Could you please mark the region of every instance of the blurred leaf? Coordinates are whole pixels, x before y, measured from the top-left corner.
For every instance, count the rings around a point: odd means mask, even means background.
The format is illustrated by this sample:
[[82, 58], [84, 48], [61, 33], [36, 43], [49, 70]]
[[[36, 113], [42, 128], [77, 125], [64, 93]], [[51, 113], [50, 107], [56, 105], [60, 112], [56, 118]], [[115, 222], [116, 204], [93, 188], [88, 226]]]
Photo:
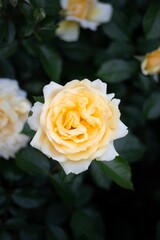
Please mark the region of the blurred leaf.
[[[145, 121], [144, 122], [144, 117], [142, 112], [141, 109], [137, 108], [139, 107], [134, 105], [136, 104], [131, 104], [127, 106], [125, 106], [123, 114], [123, 118], [124, 118], [126, 122], [128, 127], [133, 129], [138, 127], [144, 125]], [[137, 117], [138, 115], [138, 119]]]
[[8, 43], [11, 44], [15, 38], [16, 33], [16, 29], [14, 24], [12, 23], [14, 22], [8, 21], [7, 28], [6, 38]]
[[52, 47], [48, 46], [41, 45], [38, 49], [39, 54], [42, 65], [46, 73], [47, 73], [51, 80], [57, 82], [59, 81], [62, 68], [62, 62], [60, 57], [58, 53]]
[[12, 44], [8, 43], [1, 43], [0, 48], [0, 58], [7, 58], [13, 55], [16, 51], [18, 46], [16, 41], [13, 41]]
[[0, 34], [1, 32], [0, 36], [0, 40], [4, 40], [3, 39], [5, 36], [7, 32], [7, 23], [2, 17], [0, 20]]
[[12, 159], [12, 162], [10, 161], [3, 162], [1, 165], [0, 172], [3, 177], [4, 175], [4, 178], [10, 181], [20, 181], [24, 176], [24, 172], [21, 171], [16, 165], [12, 163], [13, 161]]
[[42, 8], [38, 8], [36, 9], [35, 9], [33, 14], [36, 21], [37, 22], [41, 22], [44, 18], [45, 20], [46, 15], [45, 10]]
[[21, 168], [23, 170], [29, 174], [33, 175], [34, 176], [45, 176], [49, 174], [50, 167], [50, 163], [47, 157], [39, 151], [31, 147], [29, 147], [25, 149], [20, 150], [16, 157], [16, 162], [17, 166]]
[[137, 67], [137, 62], [131, 61], [130, 62], [118, 59], [113, 59], [115, 60], [110, 60], [106, 62], [104, 62], [98, 71], [97, 76], [103, 80], [110, 83], [117, 83], [128, 79], [131, 78], [136, 71], [138, 66]]
[[48, 209], [46, 215], [46, 221], [45, 221], [47, 226], [57, 224], [57, 225], [61, 224], [66, 220], [68, 213], [68, 211], [66, 207], [60, 203], [55, 203], [50, 207]]
[[[100, 214], [95, 211], [96, 210], [88, 209], [78, 209], [74, 211], [71, 220], [71, 227], [73, 231], [75, 238], [73, 239], [85, 239], [90, 240], [107, 239], [102, 237], [104, 237], [104, 233], [103, 224]], [[98, 232], [97, 230], [98, 228]], [[80, 238], [81, 237], [83, 238]]]
[[34, 8], [40, 7], [44, 7], [45, 5], [45, 0], [30, 0], [31, 4], [35, 7]]
[[15, 70], [13, 66], [9, 60], [4, 59], [0, 59], [0, 69], [1, 77], [13, 79], [15, 79]]
[[14, 7], [16, 7], [18, 3], [18, 0], [10, 0], [11, 5]]
[[21, 189], [16, 189], [13, 193], [12, 198], [17, 205], [23, 208], [30, 209], [37, 208], [44, 204], [46, 201], [46, 196], [41, 192], [40, 194], [38, 191], [30, 189], [26, 189], [25, 188]]
[[3, 240], [12, 240], [13, 239], [11, 235], [9, 235], [11, 234], [5, 231], [0, 231], [0, 239]]
[[118, 11], [117, 9], [114, 9], [113, 14], [113, 16], [110, 22], [103, 25], [103, 32], [112, 39], [114, 40], [121, 41], [128, 41], [130, 37], [129, 29], [127, 24], [126, 23], [127, 20], [126, 17], [122, 11]]
[[4, 188], [0, 186], [0, 204], [3, 204], [5, 202], [6, 198], [6, 192]]
[[73, 60], [79, 61], [83, 61], [88, 60], [92, 53], [91, 47], [87, 42], [81, 41], [80, 42], [76, 42], [68, 43], [63, 42], [62, 46], [61, 47], [63, 51], [63, 54], [69, 58]]
[[57, 15], [59, 12], [61, 8], [60, 7], [60, 1], [58, 0], [52, 1], [54, 0], [46, 0], [45, 3], [45, 10], [47, 14], [48, 15], [53, 17]]
[[40, 39], [44, 40], [48, 39], [47, 40], [53, 39], [56, 26], [55, 27], [55, 22], [52, 18], [50, 19], [46, 18], [48, 19], [44, 19], [41, 23], [37, 30], [37, 33]]
[[143, 111], [146, 118], [152, 120], [150, 119], [155, 119], [160, 117], [160, 93], [158, 92], [153, 92], [147, 99], [144, 105]]
[[[63, 201], [70, 205], [77, 206], [81, 206], [87, 203], [92, 195], [92, 189], [87, 185], [82, 185], [80, 179], [81, 179], [80, 176], [78, 176], [74, 177], [67, 181], [66, 178], [66, 177], [62, 178], [61, 178], [59, 174], [57, 174], [50, 176], [50, 178], [51, 182], [56, 189]], [[79, 189], [78, 191], [76, 190]], [[71, 174], [70, 176], [72, 176]], [[67, 177], [68, 178], [68, 175]]]
[[97, 161], [93, 161], [91, 165], [91, 172], [93, 179], [98, 186], [103, 188], [107, 190], [110, 190], [111, 184], [112, 183], [111, 179], [108, 178], [104, 172], [102, 172], [99, 166], [96, 162]]
[[68, 239], [66, 234], [63, 229], [55, 225], [55, 226], [53, 225], [49, 227], [48, 226], [47, 239], [48, 240], [54, 240], [52, 239], [57, 240], [66, 240]]
[[149, 38], [156, 38], [160, 37], [159, 25], [160, 21], [160, 4], [157, 0], [156, 2], [153, 2], [149, 7], [144, 17], [143, 21], [143, 25], [144, 31], [148, 39]]
[[117, 151], [120, 155], [121, 156], [125, 159], [126, 159], [130, 162], [134, 162], [140, 160], [143, 156], [145, 152], [146, 148], [145, 147], [140, 141], [137, 137], [130, 133], [128, 135], [123, 138], [119, 139], [115, 141], [115, 147]]
[[42, 230], [41, 226], [36, 225], [38, 226], [32, 224], [32, 226], [26, 226], [25, 229], [19, 231], [20, 240], [40, 240], [43, 235], [42, 234]]
[[110, 161], [96, 161], [96, 163], [103, 174], [104, 174], [108, 177], [109, 177], [115, 182], [122, 187], [125, 188], [133, 190], [133, 186], [131, 180], [131, 172], [130, 167], [127, 161], [118, 156], [114, 160]]
[[28, 37], [34, 33], [35, 27], [35, 23], [33, 22], [27, 22], [27, 24], [24, 28], [24, 36], [27, 37]]
[[13, 230], [19, 230], [25, 227], [26, 225], [26, 223], [22, 216], [18, 217], [15, 217], [11, 218], [7, 221], [6, 222], [5, 224], [8, 229]]
[[21, 1], [19, 5], [21, 13], [25, 16], [27, 20], [33, 21], [34, 20], [33, 13], [33, 8], [29, 1], [22, 1], [22, 3]]

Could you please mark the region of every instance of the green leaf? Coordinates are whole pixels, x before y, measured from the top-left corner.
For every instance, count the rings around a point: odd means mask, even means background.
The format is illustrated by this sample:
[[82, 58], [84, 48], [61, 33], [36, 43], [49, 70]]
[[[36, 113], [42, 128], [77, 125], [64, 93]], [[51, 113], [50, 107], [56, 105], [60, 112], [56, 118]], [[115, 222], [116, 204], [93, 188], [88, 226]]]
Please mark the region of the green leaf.
[[13, 55], [16, 51], [18, 46], [16, 41], [13, 41], [12, 44], [6, 43], [1, 43], [0, 48], [0, 58], [7, 58]]
[[25, 149], [20, 150], [16, 157], [16, 162], [17, 166], [21, 168], [23, 170], [29, 174], [33, 175], [34, 176], [45, 176], [49, 174], [50, 167], [50, 163], [47, 157], [44, 155], [39, 151], [33, 148], [29, 147]]
[[158, 92], [153, 92], [147, 99], [144, 105], [143, 109], [144, 115], [146, 118], [150, 120], [159, 118], [160, 116], [160, 93]]
[[117, 151], [120, 155], [121, 156], [125, 159], [126, 159], [130, 162], [134, 162], [140, 160], [143, 156], [145, 152], [146, 148], [145, 147], [140, 141], [137, 137], [130, 133], [125, 137], [120, 139], [119, 139], [115, 141], [115, 147]]
[[98, 186], [107, 190], [109, 190], [111, 186], [112, 181], [110, 181], [112, 180], [107, 177], [109, 176], [106, 176], [106, 174], [102, 172], [99, 166], [96, 161], [93, 161], [91, 165], [91, 171], [92, 177], [95, 182]]
[[46, 196], [42, 193], [44, 192], [39, 193], [38, 191], [30, 189], [26, 189], [24, 188], [22, 189], [16, 189], [13, 193], [12, 198], [17, 205], [23, 208], [30, 209], [37, 208], [43, 205], [46, 201]]
[[111, 61], [104, 62], [98, 71], [97, 76], [103, 80], [110, 83], [116, 83], [121, 82], [128, 79], [132, 77], [133, 75], [137, 70], [137, 62], [135, 61], [130, 61], [130, 62], [118, 59], [113, 59], [115, 60], [109, 60]]
[[66, 234], [63, 229], [55, 225], [55, 226], [53, 225], [49, 227], [48, 226], [47, 239], [48, 240], [54, 240], [52, 239], [57, 240], [66, 240], [68, 239]]
[[40, 57], [41, 63], [46, 73], [47, 73], [51, 80], [57, 82], [59, 81], [62, 68], [62, 62], [60, 57], [58, 53], [57, 53], [55, 49], [49, 46], [41, 45], [38, 49], [39, 53], [38, 53]]
[[156, 38], [160, 37], [159, 25], [160, 23], [160, 4], [157, 0], [156, 2], [152, 3], [152, 5], [150, 5], [146, 13], [145, 14], [143, 21], [143, 25], [144, 31], [148, 39], [149, 38]]
[[42, 96], [33, 96], [34, 100], [37, 102], [44, 103], [44, 97]]
[[122, 187], [124, 188], [133, 190], [133, 186], [131, 180], [131, 172], [130, 167], [127, 161], [118, 156], [114, 160], [110, 161], [106, 161], [100, 162], [102, 161], [97, 161], [96, 163], [102, 172], [104, 174], [109, 177], [116, 183]]

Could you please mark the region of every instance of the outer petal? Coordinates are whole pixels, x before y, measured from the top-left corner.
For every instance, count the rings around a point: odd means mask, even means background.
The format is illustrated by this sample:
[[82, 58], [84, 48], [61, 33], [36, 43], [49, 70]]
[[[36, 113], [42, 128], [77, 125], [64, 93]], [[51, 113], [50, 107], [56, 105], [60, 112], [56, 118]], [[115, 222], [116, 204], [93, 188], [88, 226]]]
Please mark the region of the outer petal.
[[28, 119], [28, 123], [31, 129], [35, 131], [37, 131], [39, 127], [40, 116], [42, 109], [43, 104], [39, 102], [36, 102], [32, 108], [31, 111], [33, 112], [32, 117], [31, 115]]
[[60, 162], [68, 160], [66, 158], [57, 151], [56, 151], [54, 147], [50, 142], [47, 137], [42, 131], [43, 130], [39, 129], [32, 140], [30, 144], [34, 147], [41, 151], [46, 155], [51, 158]]
[[103, 161], [108, 161], [112, 160], [117, 156], [119, 155], [116, 151], [113, 144], [113, 141], [108, 144], [106, 152], [101, 156], [95, 159]]
[[60, 163], [66, 174], [73, 173], [78, 174], [88, 169], [89, 166], [91, 162], [92, 161], [88, 160], [76, 161], [76, 162], [68, 160], [69, 161], [61, 162]]
[[127, 135], [128, 134], [128, 130], [126, 125], [121, 121], [119, 121], [117, 128], [115, 132], [114, 139], [122, 138], [123, 137]]
[[81, 27], [87, 29], [87, 28], [93, 30], [94, 32], [97, 28], [98, 24], [97, 22], [84, 19], [79, 18], [72, 16], [68, 16], [65, 18], [69, 21], [75, 22], [79, 23]]
[[64, 9], [66, 9], [68, 4], [68, 0], [60, 0], [61, 7]]
[[103, 82], [99, 79], [97, 79], [92, 82], [92, 87], [97, 89], [101, 91], [102, 93], [106, 94], [107, 90], [107, 84]]
[[49, 83], [51, 84], [46, 85], [43, 89], [44, 96], [45, 100], [51, 99], [64, 87], [60, 85], [52, 81], [52, 82]]
[[110, 21], [113, 11], [112, 5], [103, 3], [99, 3], [95, 4], [91, 10], [91, 12], [89, 18], [90, 21], [94, 21], [100, 24], [100, 23], [104, 23]]
[[71, 21], [63, 21], [59, 23], [59, 26], [56, 31], [56, 35], [61, 39], [68, 42], [75, 41], [77, 41], [79, 36], [79, 24], [77, 22]]

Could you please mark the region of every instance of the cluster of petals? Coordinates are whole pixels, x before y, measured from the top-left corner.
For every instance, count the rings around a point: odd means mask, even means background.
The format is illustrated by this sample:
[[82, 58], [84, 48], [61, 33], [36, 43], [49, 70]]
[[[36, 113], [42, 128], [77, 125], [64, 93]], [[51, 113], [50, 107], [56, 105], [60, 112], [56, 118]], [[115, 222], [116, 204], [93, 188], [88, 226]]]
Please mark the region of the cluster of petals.
[[78, 174], [79, 173], [86, 170], [94, 159], [101, 161], [109, 161], [114, 159], [118, 154], [115, 149], [113, 144], [114, 140], [122, 137], [126, 135], [128, 131], [127, 128], [120, 119], [120, 112], [118, 106], [120, 102], [119, 100], [114, 98], [114, 94], [106, 94], [107, 88], [107, 84], [98, 79], [92, 82], [87, 79], [81, 80], [83, 81], [75, 80], [68, 82], [64, 87], [54, 82], [52, 82], [44, 87], [43, 91], [44, 97], [44, 103], [36, 102], [32, 109], [32, 116], [29, 117], [28, 122], [31, 128], [36, 132], [30, 144], [41, 151], [50, 158], [59, 162], [67, 174], [71, 172]]
[[28, 114], [31, 108], [31, 104], [30, 103], [26, 98], [26, 92], [20, 89], [17, 81], [16, 80], [4, 79], [0, 79], [0, 157], [2, 157], [5, 159], [9, 159], [10, 157], [14, 157], [16, 152], [23, 147], [25, 147], [28, 142], [29, 138], [24, 134], [21, 133], [23, 129], [24, 125], [27, 120], [28, 116]]
[[59, 25], [56, 32], [57, 36], [63, 40], [70, 42], [71, 41], [77, 41], [79, 36], [80, 27], [85, 28], [91, 29], [91, 30], [95, 31], [100, 24], [110, 21], [112, 14], [113, 10], [111, 5], [106, 3], [99, 2], [96, 0], [61, 0], [61, 6], [63, 10], [62, 11], [64, 16], [64, 20], [60, 21]]

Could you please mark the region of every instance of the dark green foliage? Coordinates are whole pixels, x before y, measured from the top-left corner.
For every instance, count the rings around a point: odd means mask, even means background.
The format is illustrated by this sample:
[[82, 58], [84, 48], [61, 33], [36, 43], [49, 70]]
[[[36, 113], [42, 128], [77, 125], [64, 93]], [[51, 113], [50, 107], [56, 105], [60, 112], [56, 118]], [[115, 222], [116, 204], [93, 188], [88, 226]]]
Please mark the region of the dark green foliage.
[[[66, 176], [61, 167], [56, 161], [48, 158], [39, 151], [28, 146], [17, 153], [15, 159], [5, 160], [0, 158], [0, 240], [114, 240], [160, 240], [160, 129], [159, 125], [160, 115], [160, 80], [158, 75], [155, 82], [154, 76], [144, 76], [141, 71], [141, 60], [146, 53], [160, 47], [160, 1], [142, 0], [129, 1], [125, 0], [112, 0], [108, 1], [114, 6], [114, 12], [111, 21], [99, 26], [96, 32], [86, 29], [81, 29], [79, 38], [77, 42], [64, 42], [55, 36], [55, 31], [62, 14], [59, 0], [0, 0], [0, 77], [17, 79], [21, 87], [28, 92], [28, 97], [34, 105], [34, 101], [44, 102], [42, 90], [44, 86], [52, 80], [63, 85], [73, 79], [80, 79], [87, 78], [91, 80], [99, 78], [108, 84], [108, 92], [114, 92], [117, 98], [121, 99], [120, 108], [122, 121], [129, 127], [129, 133], [126, 137], [115, 141], [115, 147], [120, 156], [109, 162], [93, 161], [88, 171], [78, 175], [70, 174]], [[32, 138], [34, 133], [26, 123], [23, 132]]]

